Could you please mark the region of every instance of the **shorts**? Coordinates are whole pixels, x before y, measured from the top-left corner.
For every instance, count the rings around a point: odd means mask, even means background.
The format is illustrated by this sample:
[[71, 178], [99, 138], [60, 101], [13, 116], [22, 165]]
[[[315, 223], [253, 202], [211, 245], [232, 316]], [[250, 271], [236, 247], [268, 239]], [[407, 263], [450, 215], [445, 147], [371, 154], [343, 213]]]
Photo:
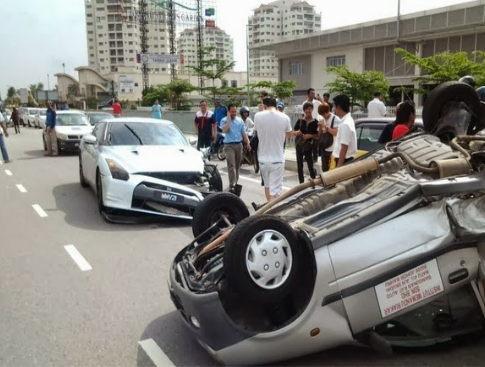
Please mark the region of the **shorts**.
[[283, 178], [285, 169], [285, 165], [283, 162], [279, 163], [264, 163], [260, 162], [260, 170], [262, 178], [264, 183], [264, 187], [269, 189], [271, 196], [280, 196], [283, 191]]

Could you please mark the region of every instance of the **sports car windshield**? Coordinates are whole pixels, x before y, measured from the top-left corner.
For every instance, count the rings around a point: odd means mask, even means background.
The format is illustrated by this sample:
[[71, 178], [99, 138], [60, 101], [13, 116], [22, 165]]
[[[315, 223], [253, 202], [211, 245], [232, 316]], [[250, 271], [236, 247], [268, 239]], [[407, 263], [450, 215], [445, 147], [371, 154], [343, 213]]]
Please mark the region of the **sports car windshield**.
[[59, 126], [88, 126], [89, 124], [85, 115], [81, 114], [57, 114], [56, 121], [56, 125]]
[[173, 125], [167, 125], [159, 123], [119, 122], [111, 123], [110, 142], [113, 146], [126, 145], [135, 146], [142, 145], [175, 146], [187, 146], [187, 141], [181, 133], [179, 129]]

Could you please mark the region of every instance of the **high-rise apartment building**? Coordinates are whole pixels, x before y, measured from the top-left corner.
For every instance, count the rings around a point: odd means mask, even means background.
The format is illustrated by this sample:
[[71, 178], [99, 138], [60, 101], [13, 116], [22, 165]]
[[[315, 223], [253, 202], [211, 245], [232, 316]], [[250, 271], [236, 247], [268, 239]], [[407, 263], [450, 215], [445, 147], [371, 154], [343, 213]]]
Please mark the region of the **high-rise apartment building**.
[[[217, 27], [205, 27], [203, 30], [203, 47], [214, 47], [211, 57], [226, 61], [230, 63], [234, 61], [234, 52], [233, 39], [224, 31]], [[181, 56], [183, 60], [182, 71], [188, 66], [194, 67], [198, 66], [198, 34], [196, 29], [187, 29], [180, 33], [177, 43], [178, 47], [178, 52]]]
[[[278, 0], [262, 6], [254, 10], [253, 16], [249, 18], [248, 26], [249, 36], [249, 46], [257, 46], [261, 44], [283, 41], [283, 40], [320, 31], [321, 29], [321, 13], [316, 13], [315, 8], [306, 1], [296, 0]], [[269, 51], [250, 50], [249, 57], [249, 66], [251, 74], [257, 76], [278, 76], [278, 61], [273, 52]]]
[[[133, 16], [138, 8], [138, 0], [85, 0], [88, 53], [89, 66], [102, 74], [107, 74], [117, 72], [133, 72], [141, 69], [141, 64], [137, 64], [137, 54], [141, 52], [140, 37], [140, 29], [137, 19]], [[156, 12], [161, 15], [155, 22], [152, 18], [148, 25], [148, 52], [156, 54], [169, 54], [169, 35], [167, 21], [164, 11], [160, 10]], [[161, 73], [170, 73], [170, 65], [164, 65], [154, 68], [150, 68], [150, 72]]]

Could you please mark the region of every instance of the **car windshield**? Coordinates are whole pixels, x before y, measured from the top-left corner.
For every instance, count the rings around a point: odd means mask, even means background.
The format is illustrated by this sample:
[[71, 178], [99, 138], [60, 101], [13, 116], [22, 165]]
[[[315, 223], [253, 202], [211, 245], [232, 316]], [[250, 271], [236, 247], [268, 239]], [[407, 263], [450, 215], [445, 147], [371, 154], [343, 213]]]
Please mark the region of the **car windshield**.
[[89, 116], [91, 124], [98, 124], [100, 121], [112, 118], [112, 115], [108, 114], [91, 114]]
[[110, 138], [110, 144], [116, 146], [125, 145], [134, 146], [143, 145], [176, 146], [188, 146], [187, 142], [185, 138], [177, 127], [173, 125], [169, 125], [158, 123], [121, 122], [111, 123]]
[[37, 111], [38, 110], [30, 110], [29, 113], [31, 115], [35, 115]]
[[84, 114], [57, 114], [56, 123], [56, 125], [61, 126], [88, 126], [89, 124]]
[[41, 116], [46, 116], [46, 110], [43, 110], [39, 111], [40, 115]]

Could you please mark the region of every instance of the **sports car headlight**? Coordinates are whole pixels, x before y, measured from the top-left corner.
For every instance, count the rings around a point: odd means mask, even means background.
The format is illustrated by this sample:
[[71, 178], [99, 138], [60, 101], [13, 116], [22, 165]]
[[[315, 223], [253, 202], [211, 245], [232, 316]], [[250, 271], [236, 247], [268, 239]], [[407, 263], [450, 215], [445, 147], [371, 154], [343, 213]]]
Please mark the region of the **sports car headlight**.
[[106, 161], [110, 170], [113, 179], [123, 180], [124, 181], [128, 181], [129, 179], [129, 174], [124, 168], [114, 161], [110, 159], [106, 159]]
[[66, 134], [56, 133], [58, 139], [63, 140], [67, 140], [68, 138]]

